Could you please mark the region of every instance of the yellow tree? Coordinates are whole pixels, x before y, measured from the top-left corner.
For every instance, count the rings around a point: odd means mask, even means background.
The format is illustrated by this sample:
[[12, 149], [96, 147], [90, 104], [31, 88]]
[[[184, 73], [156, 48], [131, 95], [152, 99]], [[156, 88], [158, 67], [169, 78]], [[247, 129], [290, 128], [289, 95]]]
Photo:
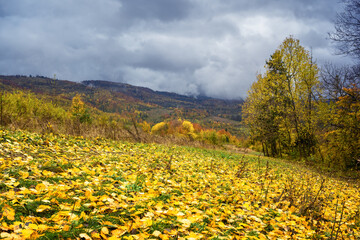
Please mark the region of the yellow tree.
[[88, 109], [85, 105], [83, 101], [81, 100], [81, 96], [82, 95], [78, 94], [77, 95], [73, 97], [72, 102], [71, 109], [71, 113], [73, 122], [73, 126], [75, 133], [79, 135], [81, 132], [81, 124], [86, 123], [91, 123], [91, 119], [90, 114]]
[[359, 169], [360, 159], [360, 86], [354, 83], [348, 87], [341, 90], [345, 93], [334, 102], [330, 102], [328, 105], [328, 118], [325, 123], [327, 126], [327, 130], [324, 135], [325, 144], [323, 144], [322, 149], [325, 150], [329, 166], [345, 169], [348, 168], [355, 168]]
[[289, 101], [288, 116], [290, 122], [295, 136], [295, 145], [300, 158], [314, 154], [316, 142], [315, 135], [315, 129], [317, 120], [316, 115], [317, 106], [316, 105], [316, 94], [321, 91], [318, 76], [319, 71], [317, 66], [313, 61], [311, 54], [305, 48], [300, 45], [299, 40], [298, 40], [291, 37], [286, 39], [280, 47], [280, 51], [286, 72], [286, 76], [285, 81], [287, 97]]
[[263, 75], [259, 75], [256, 82], [251, 86], [243, 111], [245, 122], [249, 127], [253, 139], [259, 141], [263, 144], [264, 154], [273, 156], [280, 155], [283, 152], [296, 155], [301, 158], [306, 157], [314, 153], [316, 142], [315, 138], [316, 112], [316, 106], [315, 95], [320, 89], [320, 85], [318, 79], [318, 70], [316, 64], [313, 62], [311, 54], [300, 45], [299, 40], [290, 37], [285, 40], [265, 64], [266, 71]]
[[282, 62], [280, 52], [276, 51], [266, 63], [266, 73], [262, 75], [258, 75], [256, 83], [254, 82], [248, 94], [248, 97], [243, 107], [243, 113], [245, 122], [249, 127], [251, 136], [253, 140], [261, 142], [264, 154], [270, 156], [277, 156], [281, 154], [284, 143], [283, 137], [284, 125], [281, 120], [281, 116], [283, 116], [286, 101], [282, 98], [284, 98], [285, 69], [282, 68]]

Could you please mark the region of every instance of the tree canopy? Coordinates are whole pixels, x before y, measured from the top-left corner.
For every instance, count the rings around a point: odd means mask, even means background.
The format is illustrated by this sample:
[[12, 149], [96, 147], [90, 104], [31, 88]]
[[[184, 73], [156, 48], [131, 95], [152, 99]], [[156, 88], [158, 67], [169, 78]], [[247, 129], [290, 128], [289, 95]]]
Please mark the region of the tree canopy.
[[318, 69], [312, 58], [311, 53], [301, 46], [299, 40], [288, 36], [266, 63], [265, 67], [266, 71], [264, 74], [258, 76], [256, 81], [252, 86], [249, 92], [248, 98], [243, 108], [246, 124], [249, 126], [251, 134], [253, 140], [261, 142], [265, 155], [276, 156], [284, 154], [294, 154], [302, 158], [314, 153], [315, 141], [314, 127], [316, 120], [316, 96], [320, 89], [320, 83], [318, 79]]

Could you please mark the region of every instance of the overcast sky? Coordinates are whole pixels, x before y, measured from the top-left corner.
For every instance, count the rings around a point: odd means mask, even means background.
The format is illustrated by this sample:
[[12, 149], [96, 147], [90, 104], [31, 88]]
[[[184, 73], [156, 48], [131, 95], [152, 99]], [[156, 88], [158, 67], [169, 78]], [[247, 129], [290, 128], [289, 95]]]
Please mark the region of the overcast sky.
[[148, 87], [156, 90], [176, 92], [182, 94], [196, 95], [200, 94], [220, 98], [234, 98], [245, 97], [251, 83], [255, 81], [257, 73], [263, 71], [265, 62], [287, 36], [291, 35], [300, 40], [300, 44], [308, 49], [312, 48], [313, 54], [319, 64], [328, 61], [340, 63], [347, 60], [342, 57], [332, 55], [335, 51], [327, 37], [327, 33], [333, 31], [333, 22], [342, 5], [335, 0], [143, 0], [0, 0], [0, 74], [41, 75], [74, 81], [91, 80], [104, 80], [124, 82], [135, 85]]

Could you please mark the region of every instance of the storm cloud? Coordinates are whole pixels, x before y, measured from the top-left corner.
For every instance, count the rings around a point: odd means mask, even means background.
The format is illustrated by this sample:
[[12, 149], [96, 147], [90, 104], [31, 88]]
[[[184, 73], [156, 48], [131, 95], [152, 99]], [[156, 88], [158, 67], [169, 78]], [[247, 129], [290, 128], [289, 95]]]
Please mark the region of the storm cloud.
[[329, 61], [340, 63], [349, 60], [334, 55], [331, 43], [327, 38], [327, 33], [333, 31], [333, 21], [342, 5], [336, 0], [307, 0], [303, 1], [287, 0], [259, 1], [235, 0], [109, 0], [18, 0], [0, 1], [0, 74], [42, 75], [52, 77], [55, 73], [57, 78], [74, 81], [91, 80], [104, 80], [124, 82], [135, 85], [149, 87], [155, 90], [168, 91], [190, 95], [204, 95], [221, 98], [244, 98], [252, 82], [256, 81], [256, 75], [263, 70], [265, 62], [287, 36], [291, 35], [299, 39], [302, 45], [312, 51], [314, 57], [319, 63]]

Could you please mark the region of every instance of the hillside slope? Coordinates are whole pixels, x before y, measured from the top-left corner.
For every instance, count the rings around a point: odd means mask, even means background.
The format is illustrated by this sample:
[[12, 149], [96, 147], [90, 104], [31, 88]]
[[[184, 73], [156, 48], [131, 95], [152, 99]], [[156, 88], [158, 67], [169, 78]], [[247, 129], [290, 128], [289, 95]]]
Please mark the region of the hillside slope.
[[262, 157], [246, 156], [226, 152], [180, 147], [167, 147], [163, 145], [118, 142], [99, 139], [92, 140], [81, 137], [67, 137], [59, 135], [42, 135], [25, 132], [0, 130], [0, 207], [1, 211], [0, 226], [0, 238], [11, 239], [117, 239], [318, 239], [360, 239], [360, 194], [358, 186], [318, 175], [305, 169], [295, 167], [280, 160]]
[[228, 100], [216, 99], [208, 97], [201, 96], [197, 97], [198, 98], [168, 92], [154, 91], [148, 88], [133, 86], [129, 84], [122, 83], [118, 83], [106, 81], [94, 80], [82, 81], [84, 85], [116, 92], [121, 93], [139, 100], [166, 108], [174, 108], [197, 109], [205, 110], [209, 111], [212, 115], [221, 114], [227, 114], [229, 115], [239, 113], [241, 109], [242, 100]]
[[18, 76], [0, 76], [0, 86], [4, 91], [25, 90], [41, 95], [56, 97], [52, 100], [62, 101], [62, 104], [69, 104], [71, 99], [77, 94], [82, 94], [84, 102], [102, 111], [107, 112], [125, 113], [137, 110], [142, 112], [142, 119], [152, 123], [156, 123], [171, 118], [184, 118], [201, 123], [206, 126], [218, 128], [226, 128], [235, 135], [240, 125], [242, 100], [224, 100], [205, 97], [196, 98], [172, 93], [154, 91], [148, 88], [138, 87], [123, 83], [95, 80], [88, 80], [80, 83], [63, 80], [56, 80], [49, 78], [40, 76], [34, 77]]

